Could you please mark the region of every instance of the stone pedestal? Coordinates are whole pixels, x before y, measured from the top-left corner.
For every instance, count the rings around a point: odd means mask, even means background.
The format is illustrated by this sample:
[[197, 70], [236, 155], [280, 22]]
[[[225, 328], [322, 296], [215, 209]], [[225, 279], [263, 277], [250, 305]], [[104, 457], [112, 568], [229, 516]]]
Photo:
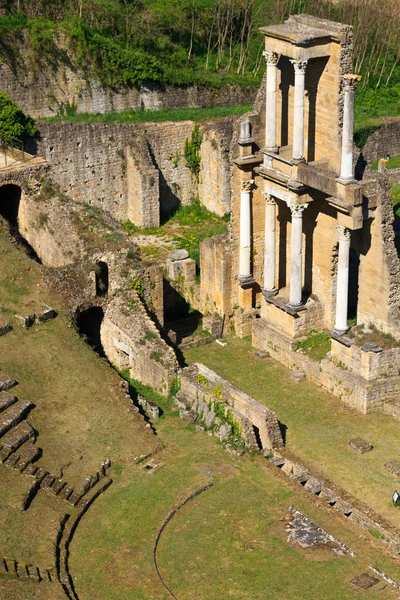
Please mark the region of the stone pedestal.
[[289, 207], [291, 211], [292, 218], [291, 235], [291, 251], [290, 274], [290, 287], [289, 306], [294, 309], [298, 309], [302, 307], [302, 214], [307, 205], [306, 204], [298, 205], [290, 204]]
[[334, 333], [337, 335], [342, 335], [347, 332], [348, 328], [347, 324], [348, 306], [349, 267], [349, 257], [351, 234], [350, 230], [341, 226], [337, 226], [339, 243], [338, 258], [337, 283], [336, 296], [336, 313], [334, 329]]
[[353, 161], [353, 147], [354, 125], [354, 104], [355, 88], [358, 82], [361, 78], [360, 76], [348, 74], [343, 78], [344, 88], [343, 126], [342, 135], [341, 167], [339, 181], [345, 183], [354, 182]]
[[305, 74], [307, 65], [307, 61], [290, 60], [294, 67], [295, 76], [294, 97], [294, 108], [293, 131], [293, 148], [292, 161], [296, 163], [304, 161], [304, 104], [305, 82]]
[[277, 68], [277, 64], [279, 60], [279, 56], [277, 53], [263, 52], [267, 67], [266, 86], [266, 117], [265, 140], [265, 149], [274, 152], [278, 151], [276, 140], [276, 90]]
[[238, 278], [241, 285], [246, 285], [252, 281], [251, 270], [251, 191], [255, 180], [247, 180], [242, 183], [242, 188], [240, 200], [240, 255], [239, 274]]
[[277, 289], [275, 288], [276, 240], [276, 201], [269, 193], [265, 192], [265, 233], [264, 256], [264, 277], [263, 296], [268, 297], [277, 293]]

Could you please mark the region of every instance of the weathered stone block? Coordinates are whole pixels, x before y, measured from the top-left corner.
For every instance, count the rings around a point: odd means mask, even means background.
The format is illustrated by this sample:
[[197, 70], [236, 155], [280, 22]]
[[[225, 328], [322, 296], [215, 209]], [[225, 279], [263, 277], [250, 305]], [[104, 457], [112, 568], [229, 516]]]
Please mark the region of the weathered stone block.
[[362, 454], [371, 450], [372, 450], [373, 446], [368, 442], [362, 438], [360, 436], [349, 441], [349, 446], [356, 452], [360, 454]]
[[290, 373], [290, 377], [293, 381], [298, 382], [300, 382], [306, 379], [306, 375], [304, 372], [300, 371], [291, 371]]

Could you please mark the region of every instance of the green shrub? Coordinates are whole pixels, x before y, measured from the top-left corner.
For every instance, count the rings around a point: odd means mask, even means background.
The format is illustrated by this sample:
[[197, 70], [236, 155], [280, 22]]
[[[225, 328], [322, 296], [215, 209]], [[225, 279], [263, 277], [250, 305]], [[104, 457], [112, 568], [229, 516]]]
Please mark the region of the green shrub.
[[37, 132], [33, 119], [16, 106], [6, 94], [0, 92], [0, 139], [5, 141], [7, 143], [11, 143], [13, 139], [22, 140], [26, 138], [35, 136]]

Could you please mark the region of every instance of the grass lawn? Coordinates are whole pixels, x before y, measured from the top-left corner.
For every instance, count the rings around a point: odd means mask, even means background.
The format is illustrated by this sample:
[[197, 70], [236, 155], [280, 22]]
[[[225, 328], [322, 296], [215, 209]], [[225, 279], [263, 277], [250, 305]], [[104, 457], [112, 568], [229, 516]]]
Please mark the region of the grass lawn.
[[[227, 224], [229, 216], [221, 218], [209, 211], [201, 205], [199, 201], [194, 201], [192, 204], [180, 207], [164, 224], [157, 228], [141, 229], [129, 221], [122, 222], [122, 228], [129, 234], [133, 236], [141, 235], [149, 238], [149, 244], [141, 243], [141, 252], [144, 260], [151, 264], [154, 259], [162, 257], [163, 252], [168, 252], [171, 248], [171, 243], [175, 247], [186, 249], [199, 266], [200, 260], [200, 243], [204, 238], [227, 233]], [[163, 244], [159, 244], [158, 236], [162, 236]]]
[[214, 106], [203, 108], [185, 108], [173, 109], [112, 111], [100, 114], [84, 113], [79, 113], [62, 116], [49, 117], [44, 120], [51, 122], [67, 121], [74, 122], [129, 122], [133, 123], [152, 122], [161, 122], [170, 121], [175, 122], [189, 120], [197, 122], [237, 115], [241, 115], [251, 110], [252, 106], [248, 105], [239, 105], [235, 106]]
[[[400, 156], [394, 156], [390, 158], [386, 164], [386, 169], [391, 169], [400, 168]], [[371, 162], [371, 167], [375, 170], [379, 169], [378, 168], [378, 160], [376, 160]]]
[[[290, 380], [289, 370], [273, 359], [264, 360], [256, 358], [250, 342], [236, 338], [229, 338], [227, 346], [223, 348], [216, 344], [191, 349], [185, 352], [187, 363], [202, 362], [276, 412], [279, 420], [287, 426], [286, 447], [308, 464], [313, 471], [328, 479], [332, 480], [359, 499], [363, 501], [400, 527], [400, 511], [392, 506], [391, 499], [392, 493], [399, 485], [399, 480], [387, 472], [383, 466], [387, 461], [399, 459], [400, 435], [400, 425], [394, 418], [380, 414], [361, 415], [341, 404], [340, 400], [333, 397], [314, 384], [307, 381], [296, 383]], [[363, 455], [357, 455], [348, 446], [349, 440], [360, 435], [374, 446], [372, 451]]]

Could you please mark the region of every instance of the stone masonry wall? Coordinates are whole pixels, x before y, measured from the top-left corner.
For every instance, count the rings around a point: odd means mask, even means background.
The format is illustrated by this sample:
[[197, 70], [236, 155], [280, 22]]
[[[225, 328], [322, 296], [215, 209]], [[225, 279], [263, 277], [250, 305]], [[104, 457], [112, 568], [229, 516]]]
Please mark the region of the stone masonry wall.
[[160, 200], [159, 196], [160, 174], [152, 162], [148, 146], [144, 137], [133, 139], [126, 149], [127, 191], [127, 218], [136, 225], [142, 227], [158, 227], [160, 223]]
[[88, 80], [83, 71], [75, 70], [63, 63], [54, 68], [49, 65], [38, 64], [37, 60], [29, 59], [30, 49], [22, 43], [19, 48], [24, 68], [16, 70], [5, 63], [0, 65], [0, 75], [1, 89], [24, 111], [35, 117], [45, 117], [57, 115], [63, 105], [74, 104], [79, 112], [98, 113], [131, 109], [149, 109], [156, 110], [164, 108], [199, 107], [214, 105], [221, 106], [252, 103], [256, 92], [256, 87], [228, 86], [214, 90], [197, 86], [165, 86], [148, 81], [143, 83], [140, 87], [124, 87], [117, 89], [106, 88], [99, 82], [93, 79]]
[[207, 238], [200, 244], [200, 267], [201, 271], [200, 296], [201, 312], [204, 314], [230, 315], [232, 311], [232, 293], [231, 268], [231, 250], [227, 235], [221, 235]]
[[393, 156], [400, 155], [400, 121], [397, 120], [383, 125], [372, 134], [368, 138], [363, 148], [363, 154], [366, 161], [370, 162], [385, 157], [387, 153], [391, 154]]

